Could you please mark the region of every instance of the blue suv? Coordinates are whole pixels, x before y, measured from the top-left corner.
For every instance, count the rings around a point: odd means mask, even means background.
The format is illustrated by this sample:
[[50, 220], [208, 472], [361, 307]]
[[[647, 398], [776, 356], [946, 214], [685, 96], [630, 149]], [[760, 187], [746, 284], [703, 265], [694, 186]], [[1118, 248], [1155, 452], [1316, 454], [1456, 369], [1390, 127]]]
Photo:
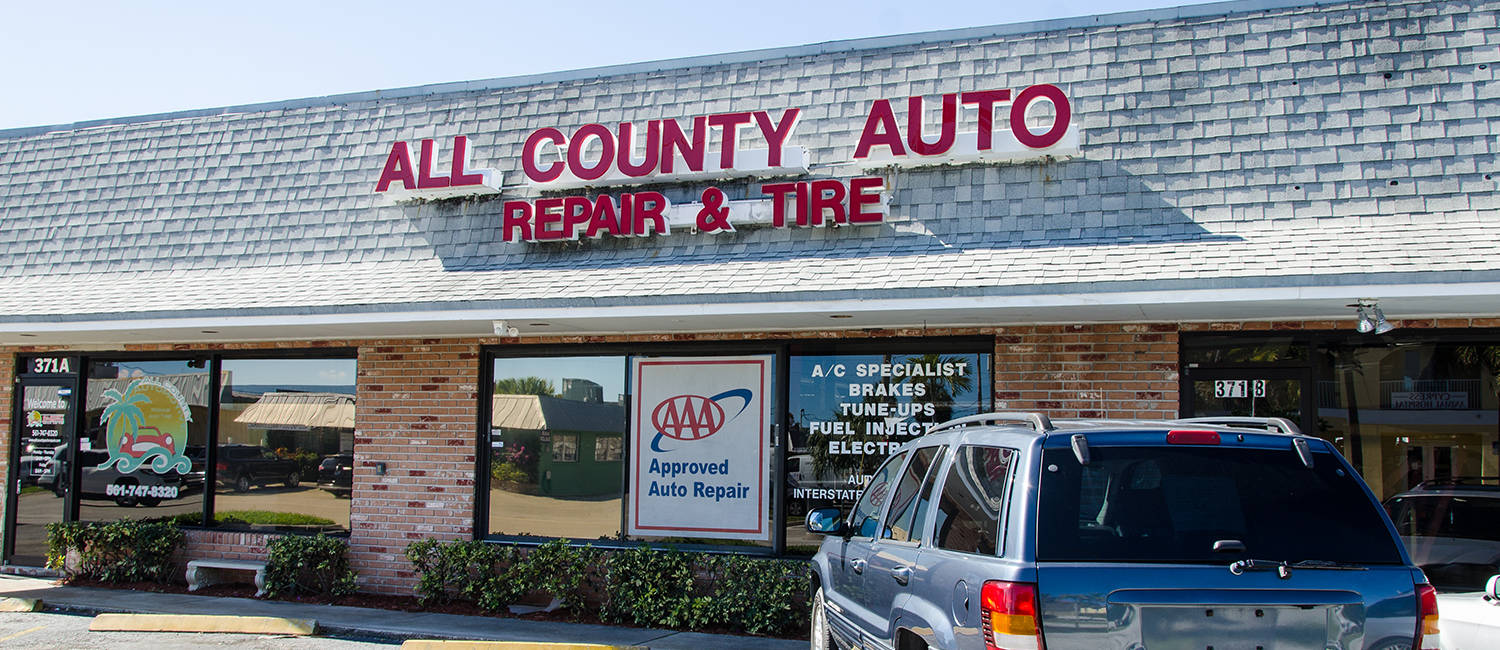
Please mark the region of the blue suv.
[[807, 514], [807, 529], [826, 536], [814, 560], [813, 648], [1097, 650], [1196, 649], [1408, 649], [1438, 647], [1436, 592], [1410, 560], [1385, 512], [1353, 468], [1325, 440], [1301, 435], [1287, 420], [1239, 418], [1164, 421], [1052, 420], [1037, 413], [992, 413], [953, 420], [902, 446], [875, 473], [851, 513], [822, 508]]

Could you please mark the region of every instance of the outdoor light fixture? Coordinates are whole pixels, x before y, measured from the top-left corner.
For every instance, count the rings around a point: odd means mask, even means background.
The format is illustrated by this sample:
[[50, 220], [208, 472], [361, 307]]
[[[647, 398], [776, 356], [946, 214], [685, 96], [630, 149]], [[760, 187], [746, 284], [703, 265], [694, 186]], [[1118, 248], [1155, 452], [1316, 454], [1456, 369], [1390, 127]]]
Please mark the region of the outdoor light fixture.
[[1384, 334], [1395, 329], [1395, 326], [1388, 322], [1375, 299], [1361, 299], [1356, 303], [1347, 306], [1356, 308], [1357, 317], [1356, 330], [1364, 334]]
[[494, 335], [504, 337], [517, 337], [519, 334], [517, 327], [509, 326], [505, 320], [494, 320], [492, 323]]

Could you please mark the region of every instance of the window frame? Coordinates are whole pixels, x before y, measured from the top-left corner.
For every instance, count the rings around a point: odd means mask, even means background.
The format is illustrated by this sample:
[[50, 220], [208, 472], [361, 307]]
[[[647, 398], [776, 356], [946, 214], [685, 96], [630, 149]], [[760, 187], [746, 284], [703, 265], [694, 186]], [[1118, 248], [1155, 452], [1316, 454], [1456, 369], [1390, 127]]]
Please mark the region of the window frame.
[[[179, 525], [186, 529], [231, 532], [263, 532], [281, 535], [298, 535], [309, 536], [323, 534], [334, 537], [348, 537], [349, 531], [331, 533], [287, 527], [265, 530], [213, 523], [215, 508], [214, 486], [217, 480], [217, 473], [220, 399], [224, 386], [222, 382], [222, 362], [241, 360], [308, 359], [345, 359], [353, 361], [358, 372], [359, 356], [357, 347], [278, 348], [230, 351], [197, 349], [121, 353], [111, 352], [73, 354], [79, 361], [79, 385], [85, 401], [90, 371], [95, 363], [120, 363], [166, 361], [201, 361], [209, 376], [208, 393], [207, 436], [205, 454], [203, 507], [196, 523]], [[70, 433], [76, 445], [86, 426], [81, 412]], [[78, 500], [74, 499], [66, 513], [65, 521], [79, 521], [80, 511]], [[80, 480], [75, 471], [69, 480]], [[352, 509], [352, 500], [345, 500], [346, 505]]]
[[[632, 357], [657, 356], [729, 356], [755, 354], [775, 355], [776, 373], [773, 384], [784, 383], [786, 374], [785, 345], [772, 341], [708, 341], [689, 343], [615, 343], [584, 346], [561, 344], [486, 346], [481, 347], [475, 430], [473, 540], [527, 546], [539, 546], [559, 538], [554, 536], [490, 534], [489, 519], [491, 479], [487, 464], [490, 441], [490, 428], [495, 362], [502, 359], [520, 359], [578, 357], [623, 357], [625, 361], [625, 395], [634, 394], [628, 366]], [[677, 548], [688, 551], [729, 552], [755, 555], [778, 556], [784, 552], [784, 527], [772, 524], [772, 544], [766, 547], [711, 543], [672, 544]], [[771, 484], [774, 493], [772, 523], [783, 517], [781, 493], [784, 488], [783, 453], [779, 441], [773, 438], [773, 447], [777, 450], [773, 462]], [[627, 549], [647, 545], [652, 542], [627, 539], [601, 539], [587, 542], [596, 548]], [[772, 403], [772, 421], [776, 423], [785, 411], [784, 390], [777, 390]], [[620, 461], [629, 463], [629, 446], [625, 441], [628, 432], [621, 437]], [[619, 515], [620, 531], [626, 530], [627, 509], [622, 504]], [[620, 489], [622, 497], [626, 494], [629, 472], [623, 470]], [[628, 398], [625, 407], [627, 423], [632, 416]]]
[[[618, 436], [612, 435], [601, 435], [595, 438], [594, 457], [595, 462], [624, 462], [623, 435]], [[602, 457], [600, 452], [607, 452]]]
[[[922, 337], [885, 337], [825, 339], [707, 340], [700, 341], [579, 344], [487, 344], [480, 347], [479, 387], [475, 420], [474, 467], [474, 503], [472, 535], [473, 540], [535, 547], [559, 538], [554, 537], [489, 534], [489, 494], [491, 481], [486, 463], [490, 440], [491, 399], [496, 359], [518, 358], [622, 356], [628, 359], [635, 356], [725, 356], [755, 354], [774, 354], [776, 364], [772, 410], [774, 456], [771, 460], [771, 520], [772, 542], [769, 548], [711, 543], [673, 545], [684, 550], [774, 556], [787, 556], [785, 514], [789, 499], [786, 483], [788, 401], [790, 390], [790, 358], [795, 355], [860, 354], [885, 354], [898, 345], [901, 354], [958, 353], [990, 355], [989, 363], [980, 374], [981, 380], [992, 387], [994, 380], [994, 335]], [[597, 548], [628, 549], [648, 544], [644, 541], [623, 539], [589, 541]], [[629, 463], [629, 444], [622, 435], [621, 461]], [[625, 529], [626, 508], [621, 507], [621, 530]], [[625, 384], [627, 395], [633, 390], [629, 376]], [[988, 404], [993, 408], [993, 390], [988, 390]], [[629, 472], [622, 473], [622, 483], [628, 482]], [[627, 403], [626, 418], [632, 416]]]
[[[557, 463], [575, 463], [579, 461], [578, 448], [580, 437], [577, 433], [552, 433], [550, 440], [552, 462]], [[560, 447], [567, 449], [572, 453], [565, 455], [560, 455]], [[559, 442], [567, 442], [566, 446], [559, 445]], [[571, 458], [566, 456], [571, 455]]]
[[[948, 456], [940, 483], [935, 486], [936, 502], [940, 504], [955, 470], [960, 462], [960, 451], [966, 447], [981, 447], [1000, 450], [1008, 454], [1008, 461], [1004, 476], [1004, 484], [1001, 493], [1004, 500], [997, 511], [995, 537], [996, 542], [992, 557], [1005, 557], [1009, 529], [1008, 522], [1015, 497], [1016, 482], [1021, 449], [1000, 444], [986, 444], [968, 441], [960, 441], [951, 444], [952, 449]], [[926, 542], [927, 546], [935, 550], [971, 556], [985, 554], [940, 546], [936, 528], [939, 506], [930, 515], [934, 530], [928, 531]]]

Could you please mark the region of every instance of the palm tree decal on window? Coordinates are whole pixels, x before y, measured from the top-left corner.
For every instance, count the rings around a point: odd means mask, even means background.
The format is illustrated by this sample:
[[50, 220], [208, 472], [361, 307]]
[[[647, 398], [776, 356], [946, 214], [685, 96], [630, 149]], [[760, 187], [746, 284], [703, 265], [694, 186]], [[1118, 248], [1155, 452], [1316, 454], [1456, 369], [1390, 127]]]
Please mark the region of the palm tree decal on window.
[[176, 387], [148, 379], [135, 379], [129, 383], [123, 392], [115, 389], [104, 390], [101, 395], [108, 402], [100, 418], [106, 428], [109, 459], [99, 466], [103, 470], [117, 464], [120, 472], [129, 474], [148, 462], [150, 469], [158, 473], [173, 471], [185, 474], [191, 471], [191, 460], [182, 453], [187, 439], [187, 423], [191, 420], [190, 412]]

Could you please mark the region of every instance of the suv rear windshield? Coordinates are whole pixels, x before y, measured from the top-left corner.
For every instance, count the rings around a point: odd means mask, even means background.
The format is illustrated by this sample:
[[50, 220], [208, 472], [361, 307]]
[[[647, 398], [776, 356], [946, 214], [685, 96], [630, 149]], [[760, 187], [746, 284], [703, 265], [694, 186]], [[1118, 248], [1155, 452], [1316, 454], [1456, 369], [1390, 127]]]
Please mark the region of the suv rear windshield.
[[[1284, 561], [1320, 560], [1364, 564], [1399, 564], [1400, 552], [1372, 499], [1332, 455], [1317, 452], [1312, 470], [1303, 466], [1291, 450], [1184, 446], [1116, 447], [1092, 446], [1090, 465], [1081, 466], [1070, 449], [1049, 449], [1044, 452], [1038, 516], [1037, 561], [1119, 561], [1225, 563], [1244, 558]], [[1213, 551], [1218, 540], [1236, 540], [1244, 544], [1244, 553]]]

